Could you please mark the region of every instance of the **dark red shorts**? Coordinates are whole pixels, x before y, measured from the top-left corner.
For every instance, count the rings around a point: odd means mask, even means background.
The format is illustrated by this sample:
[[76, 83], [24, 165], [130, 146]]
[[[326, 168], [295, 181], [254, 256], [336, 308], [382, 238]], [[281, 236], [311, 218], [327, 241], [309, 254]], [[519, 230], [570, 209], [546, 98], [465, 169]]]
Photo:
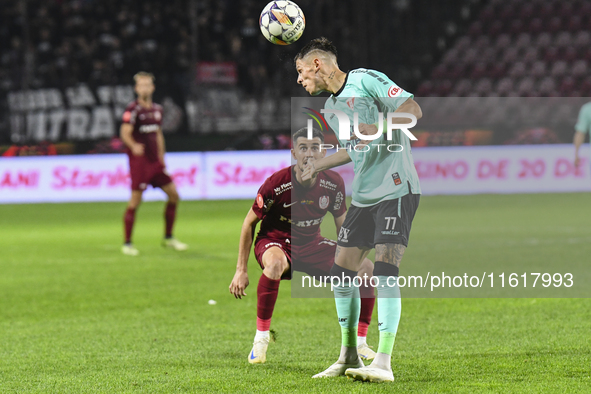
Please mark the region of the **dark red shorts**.
[[[264, 269], [262, 258], [263, 254], [270, 248], [274, 246], [278, 247], [283, 250], [290, 265], [292, 270], [306, 273], [312, 276], [324, 276], [329, 274], [334, 261], [335, 252], [337, 243], [329, 239], [322, 237], [318, 237], [301, 245], [294, 245], [287, 243], [285, 239], [280, 240], [267, 238], [257, 238], [255, 245], [255, 256], [260, 266]], [[286, 272], [281, 279], [291, 279], [291, 272]]]
[[146, 190], [148, 184], [154, 187], [162, 187], [172, 182], [172, 178], [166, 173], [165, 168], [159, 161], [153, 162], [149, 161], [145, 156], [134, 156], [130, 155], [129, 158], [130, 167], [131, 185], [131, 190]]

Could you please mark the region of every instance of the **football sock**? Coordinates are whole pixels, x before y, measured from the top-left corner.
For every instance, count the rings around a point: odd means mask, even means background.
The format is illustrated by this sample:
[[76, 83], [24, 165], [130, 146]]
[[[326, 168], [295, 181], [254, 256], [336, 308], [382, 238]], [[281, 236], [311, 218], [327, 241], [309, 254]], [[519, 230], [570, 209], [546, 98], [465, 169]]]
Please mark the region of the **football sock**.
[[135, 209], [128, 208], [125, 213], [124, 216], [125, 239], [125, 244], [130, 244], [131, 242], [131, 238], [135, 217]]
[[177, 204], [175, 203], [168, 202], [166, 206], [165, 213], [165, 237], [167, 238], [171, 238], [172, 236], [172, 231], [175, 219], [176, 211]]
[[366, 340], [366, 336], [359, 336], [358, 334], [357, 341], [357, 346], [359, 346], [367, 343]]
[[269, 278], [264, 274], [262, 274], [257, 287], [257, 331], [269, 331], [274, 307], [277, 299], [280, 280], [274, 280]]
[[339, 278], [339, 284], [336, 279], [333, 283], [339, 286], [334, 286], [334, 293], [338, 319], [341, 326], [342, 342], [342, 346], [348, 348], [357, 348], [357, 328], [359, 320], [360, 308], [359, 289], [352, 285], [352, 280], [356, 275], [355, 271], [349, 270], [334, 264], [330, 272], [331, 276]]
[[[361, 300], [360, 317], [359, 316], [358, 334], [357, 332], [358, 337], [366, 337], [367, 335], [368, 327], [370, 324], [375, 303], [374, 288], [370, 286], [363, 286], [363, 285], [359, 288]], [[358, 341], [358, 345], [360, 344]]]
[[[376, 262], [374, 274], [379, 279], [378, 294], [378, 314], [380, 337], [379, 341], [378, 352], [386, 355], [388, 368], [390, 364], [390, 360], [399, 323], [401, 314], [401, 307], [400, 290], [397, 283], [393, 286], [388, 286], [388, 277], [398, 277], [398, 268], [392, 265], [381, 262]], [[386, 361], [385, 357], [381, 356], [379, 361]], [[394, 284], [391, 279], [390, 284]], [[387, 286], [381, 287], [382, 284]]]

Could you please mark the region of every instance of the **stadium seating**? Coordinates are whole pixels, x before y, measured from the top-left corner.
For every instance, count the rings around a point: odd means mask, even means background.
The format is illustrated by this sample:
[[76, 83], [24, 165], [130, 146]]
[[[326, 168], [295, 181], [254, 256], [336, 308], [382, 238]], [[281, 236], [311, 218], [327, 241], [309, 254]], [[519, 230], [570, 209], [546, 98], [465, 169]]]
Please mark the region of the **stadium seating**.
[[[467, 96], [540, 96], [544, 97], [559, 96], [582, 96], [590, 94], [589, 67], [591, 60], [591, 32], [585, 30], [591, 20], [591, 3], [587, 1], [536, 0], [528, 2], [520, 1], [492, 0], [482, 10], [463, 35], [443, 55], [440, 62], [436, 64], [430, 78], [422, 83], [417, 91], [419, 95], [434, 96], [462, 95]], [[451, 83], [453, 87], [442, 89], [443, 83], [447, 86]]]

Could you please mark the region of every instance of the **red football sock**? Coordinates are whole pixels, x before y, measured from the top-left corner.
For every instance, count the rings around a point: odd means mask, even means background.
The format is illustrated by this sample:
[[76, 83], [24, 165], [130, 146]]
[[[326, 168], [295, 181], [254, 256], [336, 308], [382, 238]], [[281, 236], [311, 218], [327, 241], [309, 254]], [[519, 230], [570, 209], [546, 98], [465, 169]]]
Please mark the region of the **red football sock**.
[[135, 209], [128, 208], [125, 213], [124, 217], [125, 237], [125, 243], [130, 243], [131, 241], [131, 236], [134, 223], [135, 219]]
[[165, 223], [166, 227], [165, 232], [165, 237], [168, 238], [172, 237], [172, 231], [175, 219], [176, 211], [176, 203], [174, 203], [168, 202], [166, 206], [165, 213]]
[[370, 286], [360, 286], [361, 307], [358, 328], [358, 336], [363, 337], [367, 336], [368, 327], [370, 324], [375, 302], [374, 288]]
[[270, 328], [271, 319], [278, 294], [279, 284], [280, 286], [280, 280], [269, 279], [265, 274], [262, 274], [257, 287], [257, 331], [268, 331]]

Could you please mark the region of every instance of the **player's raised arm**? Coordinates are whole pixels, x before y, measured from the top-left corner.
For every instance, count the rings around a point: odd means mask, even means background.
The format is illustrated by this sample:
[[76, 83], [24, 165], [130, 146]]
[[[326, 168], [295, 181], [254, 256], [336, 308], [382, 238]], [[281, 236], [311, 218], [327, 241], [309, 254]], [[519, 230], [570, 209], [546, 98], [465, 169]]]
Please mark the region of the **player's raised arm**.
[[245, 218], [242, 226], [239, 245], [238, 261], [237, 262], [236, 272], [232, 281], [229, 287], [231, 293], [237, 298], [242, 298], [242, 296], [246, 296], [245, 290], [249, 283], [247, 270], [248, 260], [254, 237], [256, 225], [260, 220], [251, 208]]
[[136, 142], [132, 136], [133, 130], [133, 125], [129, 123], [122, 123], [120, 130], [120, 135], [121, 139], [125, 144], [131, 151], [134, 156], [143, 156], [144, 152], [144, 145]]

